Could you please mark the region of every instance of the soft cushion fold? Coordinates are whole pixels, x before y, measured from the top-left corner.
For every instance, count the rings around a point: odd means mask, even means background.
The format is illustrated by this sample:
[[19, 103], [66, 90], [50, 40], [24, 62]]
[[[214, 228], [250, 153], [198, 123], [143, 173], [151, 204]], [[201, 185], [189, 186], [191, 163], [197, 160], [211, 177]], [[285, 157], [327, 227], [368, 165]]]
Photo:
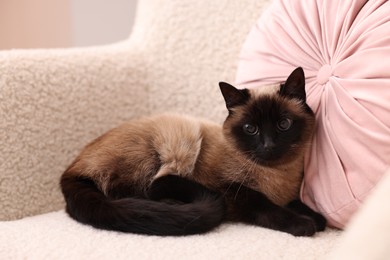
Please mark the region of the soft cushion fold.
[[380, 179], [390, 165], [390, 2], [383, 0], [370, 1], [318, 0], [313, 1], [299, 0], [275, 0], [257, 22], [249, 34], [241, 52], [237, 75], [237, 84], [242, 88], [247, 87], [251, 88], [270, 83], [280, 82], [288, 76], [295, 67], [302, 66], [306, 75], [307, 102], [315, 113], [318, 123], [312, 146], [305, 159], [305, 175], [300, 196], [306, 204], [324, 214], [332, 226], [343, 228], [353, 214], [359, 207], [366, 196]]

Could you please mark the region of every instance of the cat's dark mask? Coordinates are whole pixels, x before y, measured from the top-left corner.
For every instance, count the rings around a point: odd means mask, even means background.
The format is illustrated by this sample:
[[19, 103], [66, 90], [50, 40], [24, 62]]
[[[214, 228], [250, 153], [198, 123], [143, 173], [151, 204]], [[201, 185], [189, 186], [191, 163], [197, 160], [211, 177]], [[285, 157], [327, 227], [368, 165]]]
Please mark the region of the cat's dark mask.
[[269, 164], [273, 162], [278, 162], [292, 159], [302, 150], [297, 148], [304, 146], [311, 133], [314, 123], [313, 113], [306, 103], [305, 80], [303, 69], [299, 67], [293, 71], [284, 83], [280, 84], [279, 88], [273, 87], [271, 92], [264, 92], [248, 89], [238, 89], [227, 83], [221, 82], [219, 85], [229, 113], [224, 125], [224, 130], [225, 136], [235, 143], [237, 148], [249, 155], [250, 158], [256, 160], [256, 162]]

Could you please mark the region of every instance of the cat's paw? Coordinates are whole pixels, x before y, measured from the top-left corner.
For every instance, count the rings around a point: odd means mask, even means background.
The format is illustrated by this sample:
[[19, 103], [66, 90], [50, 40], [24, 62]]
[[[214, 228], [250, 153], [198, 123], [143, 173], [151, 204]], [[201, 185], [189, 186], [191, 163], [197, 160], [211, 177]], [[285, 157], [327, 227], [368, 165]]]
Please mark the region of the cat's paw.
[[314, 221], [316, 225], [316, 230], [319, 231], [324, 231], [327, 225], [327, 221], [325, 217], [318, 213], [314, 213], [311, 217]]
[[287, 206], [289, 209], [300, 215], [302, 215], [306, 216], [310, 218], [315, 222], [317, 232], [318, 231], [324, 231], [326, 227], [327, 223], [326, 219], [319, 213], [318, 213], [310, 208], [302, 202], [299, 200], [295, 200], [290, 202]]
[[298, 215], [293, 219], [291, 219], [290, 226], [285, 229], [284, 231], [291, 234], [295, 236], [313, 236], [316, 232], [317, 230], [315, 221], [309, 217], [300, 215]]

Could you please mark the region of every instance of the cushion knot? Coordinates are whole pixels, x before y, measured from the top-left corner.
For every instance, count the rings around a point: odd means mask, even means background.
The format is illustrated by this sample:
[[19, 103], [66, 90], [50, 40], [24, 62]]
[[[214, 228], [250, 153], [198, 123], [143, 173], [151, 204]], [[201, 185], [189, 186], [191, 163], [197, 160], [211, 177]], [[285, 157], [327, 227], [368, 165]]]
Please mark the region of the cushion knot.
[[324, 65], [319, 69], [317, 76], [317, 80], [318, 84], [322, 84], [320, 85], [326, 84], [329, 80], [329, 78], [333, 75], [333, 71], [331, 66], [328, 64]]

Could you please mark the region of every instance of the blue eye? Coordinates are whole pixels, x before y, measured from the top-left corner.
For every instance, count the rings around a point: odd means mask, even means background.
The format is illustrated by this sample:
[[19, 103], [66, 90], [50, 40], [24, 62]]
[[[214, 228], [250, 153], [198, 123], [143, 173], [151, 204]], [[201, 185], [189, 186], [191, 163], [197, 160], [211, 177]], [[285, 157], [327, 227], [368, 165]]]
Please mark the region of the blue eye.
[[243, 130], [245, 134], [250, 135], [256, 135], [258, 132], [258, 127], [250, 124], [246, 124], [243, 126]]
[[293, 120], [289, 118], [284, 118], [280, 119], [277, 123], [277, 128], [281, 131], [286, 131], [291, 128], [292, 124], [293, 124]]

